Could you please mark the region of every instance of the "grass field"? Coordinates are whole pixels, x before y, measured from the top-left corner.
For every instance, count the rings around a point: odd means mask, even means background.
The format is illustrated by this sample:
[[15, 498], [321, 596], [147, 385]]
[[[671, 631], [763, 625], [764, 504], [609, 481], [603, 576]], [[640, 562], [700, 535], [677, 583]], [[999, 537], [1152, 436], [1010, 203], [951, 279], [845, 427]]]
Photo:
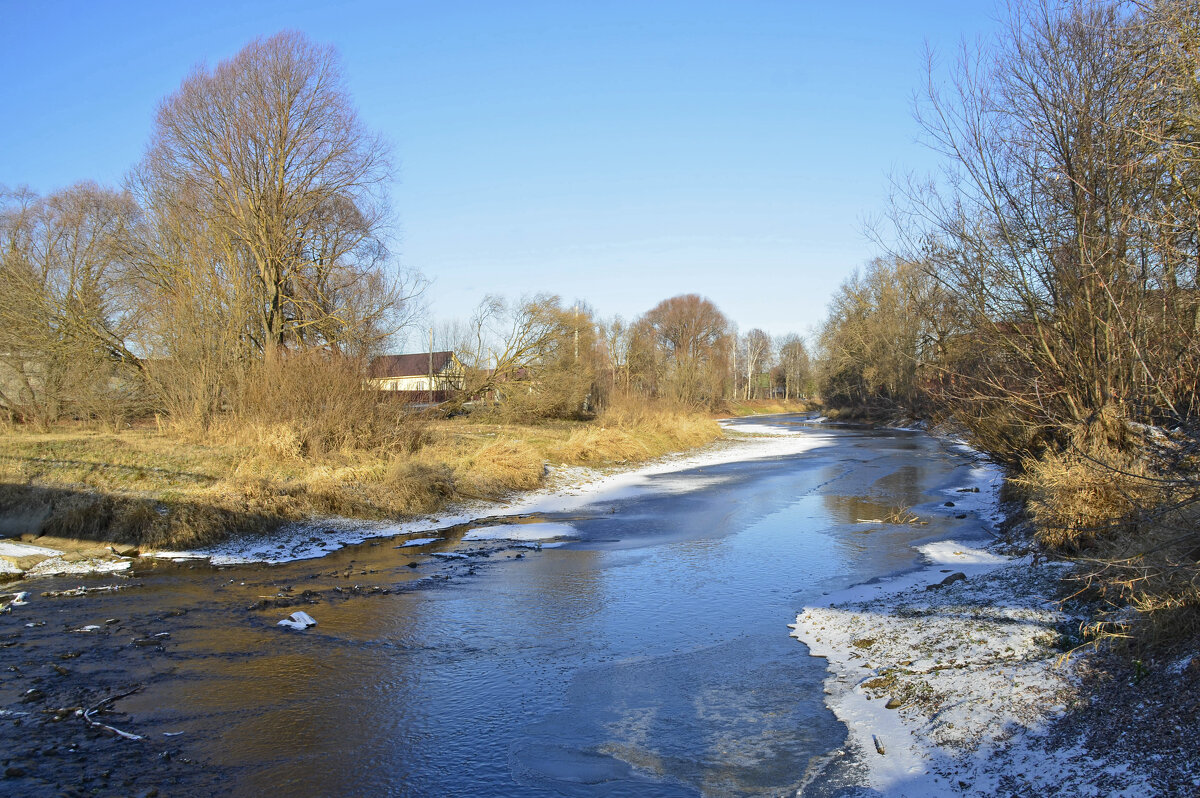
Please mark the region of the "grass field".
[[13, 428], [0, 435], [0, 534], [49, 534], [162, 547], [202, 545], [242, 532], [263, 532], [292, 519], [336, 515], [361, 518], [396, 518], [432, 512], [457, 499], [494, 499], [542, 485], [547, 464], [604, 465], [634, 463], [711, 442], [721, 436], [720, 426], [709, 416], [690, 412], [643, 408], [611, 410], [594, 421], [517, 424], [461, 418], [422, 420], [404, 445], [378, 449], [348, 448], [305, 457], [292, 445], [289, 430], [281, 425], [245, 426], [213, 443], [149, 426], [112, 432], [66, 427], [42, 434]]

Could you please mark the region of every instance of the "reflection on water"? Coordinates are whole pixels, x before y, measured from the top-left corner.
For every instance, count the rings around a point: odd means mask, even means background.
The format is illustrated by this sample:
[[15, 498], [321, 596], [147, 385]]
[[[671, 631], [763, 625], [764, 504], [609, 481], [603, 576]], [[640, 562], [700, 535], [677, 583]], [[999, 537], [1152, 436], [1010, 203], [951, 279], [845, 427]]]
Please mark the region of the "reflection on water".
[[[810, 764], [844, 742], [845, 731], [823, 704], [824, 665], [787, 634], [799, 608], [827, 591], [912, 565], [912, 542], [949, 533], [959, 521], [931, 511], [938, 491], [965, 479], [966, 466], [919, 434], [842, 431], [830, 446], [795, 456], [710, 467], [656, 478], [654, 491], [566, 516], [527, 517], [505, 532], [494, 529], [512, 518], [436, 532], [437, 540], [404, 549], [387, 540], [364, 543], [317, 561], [221, 569], [159, 567], [138, 576], [143, 587], [87, 599], [86, 612], [173, 635], [162, 654], [120, 647], [115, 664], [147, 688], [120, 703], [141, 734], [179, 733], [180, 750], [206, 763], [222, 793], [241, 795], [774, 795], [796, 790]], [[859, 523], [923, 504], [928, 527]], [[296, 607], [316, 616], [319, 626], [297, 633], [274, 625]], [[554, 539], [563, 546], [537, 550], [533, 541]]]

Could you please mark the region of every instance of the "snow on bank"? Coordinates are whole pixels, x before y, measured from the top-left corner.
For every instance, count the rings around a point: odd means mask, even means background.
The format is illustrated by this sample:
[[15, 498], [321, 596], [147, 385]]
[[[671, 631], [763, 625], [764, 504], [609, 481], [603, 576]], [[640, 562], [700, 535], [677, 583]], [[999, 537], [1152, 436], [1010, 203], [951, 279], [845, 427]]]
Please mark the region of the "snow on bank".
[[49, 557], [60, 556], [63, 552], [56, 549], [4, 539], [0, 539], [0, 556], [13, 557], [24, 557], [42, 555]]
[[1013, 559], [946, 540], [918, 548], [929, 564], [920, 570], [878, 583], [857, 586], [828, 597], [828, 606], [806, 608], [797, 618], [793, 633], [814, 655], [828, 659], [827, 704], [849, 729], [848, 753], [865, 767], [865, 786], [889, 796], [992, 795], [1145, 795], [1149, 789], [1148, 779], [1128, 763], [1098, 762], [1080, 748], [1058, 748], [1045, 739], [1051, 723], [1065, 712], [1072, 695], [1072, 677], [1058, 644], [1061, 632], [1077, 624], [1052, 601], [1063, 564], [1034, 565], [1029, 558]]
[[[446, 514], [397, 523], [375, 523], [349, 519], [331, 519], [287, 526], [269, 536], [242, 538], [194, 551], [151, 552], [146, 555], [173, 559], [202, 556], [217, 565], [257, 562], [277, 563], [318, 557], [369, 539], [413, 534], [420, 539], [436, 537], [436, 531], [486, 519], [490, 522], [533, 513], [566, 513], [594, 503], [624, 500], [650, 492], [683, 493], [702, 489], [718, 478], [703, 473], [682, 473], [722, 464], [800, 454], [830, 444], [832, 436], [764, 421], [752, 424], [735, 423], [731, 420], [721, 422], [729, 437], [704, 449], [664, 457], [647, 465], [623, 471], [602, 470], [579, 467], [561, 467], [552, 470], [547, 488], [519, 495], [506, 503], [473, 502], [456, 506]], [[567, 534], [559, 530], [546, 530], [543, 523], [543, 529], [518, 533], [508, 525], [501, 538], [534, 541], [550, 540]], [[468, 532], [470, 540], [499, 539], [486, 536], [486, 525]]]
[[127, 570], [132, 564], [131, 558], [97, 548], [93, 545], [74, 546], [74, 551], [37, 545], [11, 539], [0, 539], [0, 578], [18, 579], [24, 577], [82, 575], [92, 573], [111, 573]]
[[56, 557], [42, 561], [24, 573], [26, 577], [52, 576], [78, 576], [90, 574], [113, 573], [128, 570], [132, 564], [132, 559], [90, 558], [79, 560], [72, 560], [61, 557]]

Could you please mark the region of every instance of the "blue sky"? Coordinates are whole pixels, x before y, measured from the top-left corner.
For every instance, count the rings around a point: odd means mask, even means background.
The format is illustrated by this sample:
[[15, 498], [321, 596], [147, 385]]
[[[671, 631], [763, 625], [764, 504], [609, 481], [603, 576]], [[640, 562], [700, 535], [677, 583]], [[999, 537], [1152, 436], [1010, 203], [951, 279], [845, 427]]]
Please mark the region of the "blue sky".
[[217, 63], [256, 37], [292, 28], [339, 49], [349, 87], [363, 120], [395, 146], [397, 180], [391, 189], [397, 256], [435, 280], [427, 296], [435, 319], [463, 318], [486, 292], [514, 296], [543, 290], [590, 303], [600, 315], [634, 317], [670, 295], [693, 292], [708, 296], [742, 328], [803, 333], [822, 319], [829, 297], [843, 279], [875, 253], [862, 226], [885, 208], [888, 173], [930, 170], [933, 157], [919, 145], [911, 112], [913, 93], [923, 84], [926, 41], [948, 62], [960, 40], [989, 34], [996, 27], [993, 3], [940, 1], [833, 3], [802, 0], [727, 0], [723, 2], [258, 2], [3, 2], [0, 30], [0, 183], [48, 192], [84, 178], [117, 185], [147, 145], [156, 104], [199, 62]]

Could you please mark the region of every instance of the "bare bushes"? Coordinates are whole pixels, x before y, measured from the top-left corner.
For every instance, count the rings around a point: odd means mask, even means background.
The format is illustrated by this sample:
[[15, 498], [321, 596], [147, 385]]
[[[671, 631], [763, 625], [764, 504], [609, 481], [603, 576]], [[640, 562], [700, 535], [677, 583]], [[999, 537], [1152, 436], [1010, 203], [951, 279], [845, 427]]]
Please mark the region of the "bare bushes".
[[328, 456], [358, 452], [415, 452], [428, 440], [427, 422], [387, 394], [367, 388], [364, 369], [358, 361], [317, 352], [288, 354], [250, 367], [234, 379], [226, 412], [211, 424], [208, 436], [256, 447], [262, 454], [281, 459], [319, 460]]

